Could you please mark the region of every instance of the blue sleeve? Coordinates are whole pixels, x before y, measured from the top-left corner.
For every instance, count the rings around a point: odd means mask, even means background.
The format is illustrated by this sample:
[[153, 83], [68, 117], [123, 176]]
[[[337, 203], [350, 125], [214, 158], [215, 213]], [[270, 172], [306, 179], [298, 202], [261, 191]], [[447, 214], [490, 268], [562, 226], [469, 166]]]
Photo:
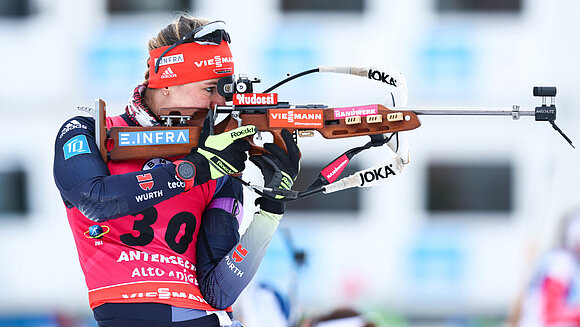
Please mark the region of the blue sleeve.
[[[232, 305], [252, 279], [258, 269], [263, 257], [281, 218], [280, 214], [269, 213], [261, 210], [254, 214], [252, 221], [242, 236], [239, 236], [238, 227], [238, 222], [231, 210], [213, 208], [206, 211], [202, 217], [201, 228], [197, 244], [197, 269], [199, 286], [205, 300], [213, 307], [217, 309], [224, 309]], [[230, 185], [223, 185], [216, 197], [235, 197], [241, 201], [241, 184], [229, 177]]]
[[[196, 262], [197, 274], [200, 290], [207, 302], [213, 307], [219, 309], [226, 308], [232, 304], [239, 295], [221, 281], [218, 275], [219, 269], [215, 270], [222, 260], [236, 245], [239, 241], [239, 223], [235, 216], [236, 207], [228, 208], [221, 207], [206, 209], [202, 217], [200, 231], [196, 247]], [[214, 199], [227, 198], [233, 198], [240, 208], [243, 202], [243, 193], [242, 184], [227, 176], [218, 180]]]
[[[150, 207], [183, 192], [184, 188], [169, 188], [168, 182], [181, 182], [175, 176], [175, 166], [171, 164], [145, 171], [140, 171], [117, 175], [111, 175], [99, 152], [94, 137], [94, 119], [80, 116], [68, 120], [60, 129], [56, 139], [53, 172], [56, 185], [60, 192], [63, 199], [68, 207], [76, 207], [89, 219], [100, 222], [134, 213]], [[154, 183], [152, 189], [148, 190], [151, 196], [144, 197], [137, 175], [150, 174]]]

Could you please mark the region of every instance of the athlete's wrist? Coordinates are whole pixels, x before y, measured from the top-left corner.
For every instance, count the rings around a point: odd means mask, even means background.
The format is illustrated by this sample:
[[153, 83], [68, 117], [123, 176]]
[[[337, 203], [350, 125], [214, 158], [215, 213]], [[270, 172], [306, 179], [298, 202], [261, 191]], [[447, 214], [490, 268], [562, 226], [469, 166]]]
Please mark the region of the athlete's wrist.
[[183, 159], [193, 163], [196, 169], [196, 174], [195, 179], [196, 185], [200, 185], [206, 183], [211, 179], [210, 172], [210, 168], [209, 161], [202, 155], [196, 152], [192, 152], [184, 157]]
[[175, 165], [175, 169], [176, 177], [182, 181], [183, 181], [185, 185], [184, 190], [186, 192], [193, 187], [195, 183], [195, 179], [197, 175], [197, 171], [195, 165], [191, 161], [185, 160], [178, 160], [172, 163]]

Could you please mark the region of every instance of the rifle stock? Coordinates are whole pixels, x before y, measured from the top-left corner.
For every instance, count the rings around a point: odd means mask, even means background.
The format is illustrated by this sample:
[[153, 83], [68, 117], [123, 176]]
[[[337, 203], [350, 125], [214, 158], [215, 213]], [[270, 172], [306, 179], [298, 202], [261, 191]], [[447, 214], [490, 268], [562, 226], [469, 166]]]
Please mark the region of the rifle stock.
[[[230, 111], [238, 113], [235, 119], [231, 113], [213, 128], [216, 134], [230, 131], [240, 126], [255, 125], [258, 131], [272, 133], [273, 142], [286, 150], [285, 144], [281, 134], [282, 129], [287, 129], [291, 132], [297, 131], [300, 136], [311, 136], [315, 130], [326, 139], [333, 139], [398, 132], [418, 128], [421, 124], [416, 114], [411, 111], [391, 110], [381, 105], [373, 105], [344, 108], [294, 108], [274, 106], [243, 108], [235, 108], [235, 106], [220, 106], [218, 112]], [[111, 160], [115, 161], [161, 157], [181, 156], [190, 153], [192, 147], [196, 147], [202, 128], [203, 120], [208, 109], [184, 108], [165, 108], [160, 111], [160, 117], [167, 117], [168, 125], [172, 125], [173, 120], [181, 120], [180, 126], [130, 127], [113, 127], [106, 129], [105, 118], [101, 119], [100, 126], [101, 134], [99, 143], [101, 153], [105, 161]], [[261, 154], [267, 151], [250, 140], [251, 146], [250, 155]], [[105, 105], [103, 100], [99, 100], [99, 115], [105, 116]], [[346, 111], [356, 112], [364, 107], [363, 115], [351, 115]], [[341, 112], [337, 118], [337, 109]]]
[[95, 138], [102, 157], [105, 162], [109, 161], [108, 160], [106, 144], [107, 135], [106, 122], [106, 106], [105, 101], [101, 99], [97, 99], [95, 104], [98, 109], [94, 114], [95, 122]]

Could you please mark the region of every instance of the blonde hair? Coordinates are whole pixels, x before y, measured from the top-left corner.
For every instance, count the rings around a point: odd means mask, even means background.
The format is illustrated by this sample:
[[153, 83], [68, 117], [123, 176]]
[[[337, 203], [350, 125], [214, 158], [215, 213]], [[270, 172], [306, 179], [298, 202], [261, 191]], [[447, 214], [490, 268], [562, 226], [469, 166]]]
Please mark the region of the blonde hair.
[[[179, 17], [160, 31], [157, 36], [149, 40], [148, 45], [148, 51], [173, 44], [179, 40], [184, 36], [193, 30], [201, 26], [208, 24], [210, 21], [206, 19], [194, 17], [187, 14], [180, 14]], [[145, 75], [145, 81], [148, 81], [149, 77], [149, 63]]]

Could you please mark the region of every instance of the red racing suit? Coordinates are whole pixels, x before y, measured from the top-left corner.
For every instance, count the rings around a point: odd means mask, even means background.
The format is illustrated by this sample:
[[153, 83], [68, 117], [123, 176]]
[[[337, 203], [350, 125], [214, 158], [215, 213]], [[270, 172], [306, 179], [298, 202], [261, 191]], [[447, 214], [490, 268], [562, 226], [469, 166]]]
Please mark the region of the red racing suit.
[[[184, 193], [184, 183], [175, 176], [175, 167], [171, 162], [172, 158], [160, 158], [103, 163], [94, 138], [94, 119], [85, 117], [73, 117], [61, 127], [55, 143], [54, 177], [64, 202], [88, 289], [90, 306], [94, 308], [104, 303], [163, 303], [178, 307], [211, 311], [217, 309], [231, 311], [230, 307], [254, 275], [281, 217], [261, 210], [255, 214], [252, 222], [241, 239], [238, 232], [242, 207], [242, 188], [239, 182], [227, 176], [194, 187]], [[136, 124], [125, 115], [107, 118], [107, 127]]]

